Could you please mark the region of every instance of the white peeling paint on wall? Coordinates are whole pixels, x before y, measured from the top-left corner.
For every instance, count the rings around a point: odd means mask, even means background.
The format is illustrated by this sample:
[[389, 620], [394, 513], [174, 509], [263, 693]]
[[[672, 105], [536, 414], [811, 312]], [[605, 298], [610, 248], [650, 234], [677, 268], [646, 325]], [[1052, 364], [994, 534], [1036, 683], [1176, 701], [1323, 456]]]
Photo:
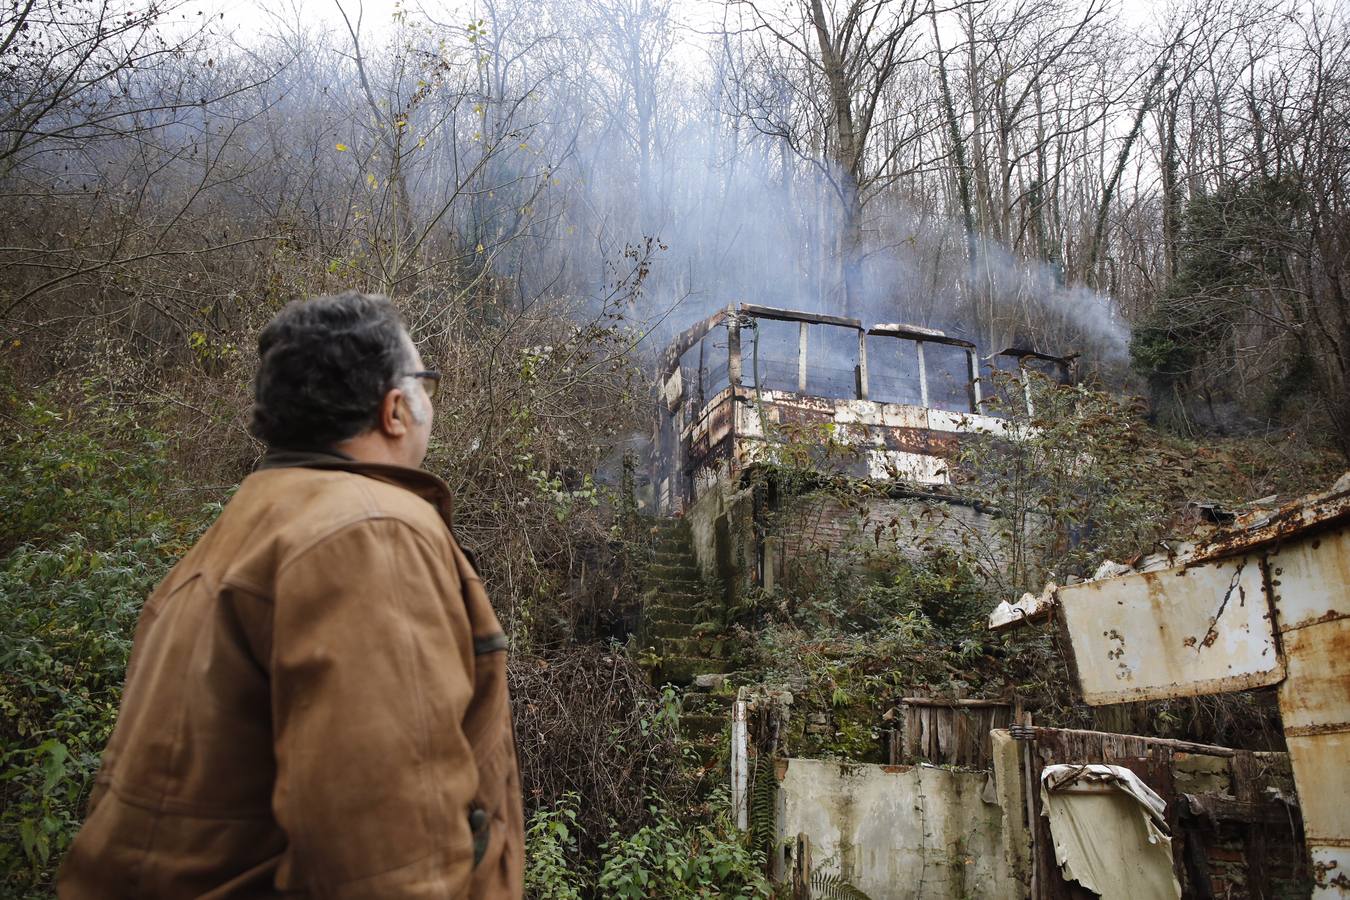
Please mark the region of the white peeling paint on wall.
[[1001, 807], [985, 797], [989, 775], [982, 772], [961, 772], [929, 766], [891, 766], [796, 758], [788, 760], [780, 785], [779, 837], [790, 843], [804, 833], [810, 842], [811, 868], [838, 875], [876, 900], [936, 900], [973, 897], [992, 898], [1020, 896], [1021, 888], [1006, 864], [1003, 844]]

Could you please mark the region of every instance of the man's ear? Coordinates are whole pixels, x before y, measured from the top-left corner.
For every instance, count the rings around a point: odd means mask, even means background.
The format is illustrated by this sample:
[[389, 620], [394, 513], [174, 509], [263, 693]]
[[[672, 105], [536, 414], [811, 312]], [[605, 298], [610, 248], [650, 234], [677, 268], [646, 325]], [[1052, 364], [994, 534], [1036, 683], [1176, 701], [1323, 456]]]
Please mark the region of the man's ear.
[[401, 388], [393, 388], [385, 394], [381, 404], [378, 426], [381, 431], [386, 437], [397, 438], [404, 436], [408, 431], [411, 415], [405, 395]]

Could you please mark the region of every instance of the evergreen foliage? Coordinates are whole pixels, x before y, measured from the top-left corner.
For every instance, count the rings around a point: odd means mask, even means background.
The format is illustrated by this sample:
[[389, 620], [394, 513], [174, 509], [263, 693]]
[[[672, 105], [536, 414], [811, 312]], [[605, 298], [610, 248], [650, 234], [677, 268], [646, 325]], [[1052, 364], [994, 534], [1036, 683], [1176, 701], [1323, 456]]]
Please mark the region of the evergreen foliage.
[[[1270, 318], [1270, 301], [1292, 288], [1290, 269], [1306, 228], [1306, 197], [1295, 180], [1286, 177], [1227, 183], [1213, 193], [1196, 195], [1187, 207], [1183, 220], [1176, 275], [1169, 280], [1155, 306], [1136, 324], [1130, 346], [1132, 367], [1147, 380], [1157, 414], [1174, 425], [1182, 411], [1176, 408], [1193, 391], [1230, 376], [1235, 341], [1264, 318]], [[1289, 352], [1296, 365], [1307, 358], [1307, 349], [1294, 340]]]

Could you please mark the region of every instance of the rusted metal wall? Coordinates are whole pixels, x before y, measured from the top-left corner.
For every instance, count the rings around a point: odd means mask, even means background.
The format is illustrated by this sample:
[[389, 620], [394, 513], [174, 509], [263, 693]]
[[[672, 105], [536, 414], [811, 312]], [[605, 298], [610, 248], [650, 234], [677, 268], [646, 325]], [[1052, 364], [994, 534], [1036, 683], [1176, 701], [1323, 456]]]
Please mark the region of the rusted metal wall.
[[1277, 648], [1265, 584], [1263, 561], [1260, 555], [1233, 558], [1193, 568], [1183, 566], [1059, 588], [1058, 599], [1085, 701], [1092, 705], [1223, 692], [1272, 685], [1283, 679], [1284, 669]]
[[1330, 896], [1350, 896], [1350, 526], [1280, 545], [1266, 555], [1288, 675], [1279, 688], [1281, 716], [1298, 792], [1303, 807], [1307, 842], [1318, 889]]

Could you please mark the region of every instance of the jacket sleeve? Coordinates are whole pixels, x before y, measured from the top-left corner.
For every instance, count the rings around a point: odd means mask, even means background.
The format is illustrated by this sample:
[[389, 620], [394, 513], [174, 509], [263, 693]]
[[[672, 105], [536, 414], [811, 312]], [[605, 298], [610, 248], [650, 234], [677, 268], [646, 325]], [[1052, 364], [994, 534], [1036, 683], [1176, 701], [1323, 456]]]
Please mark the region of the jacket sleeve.
[[465, 894], [473, 865], [473, 843], [467, 815], [479, 778], [461, 723], [472, 696], [474, 656], [457, 572], [429, 541], [410, 525], [391, 518], [351, 524], [286, 561], [277, 579], [271, 655], [274, 741], [277, 768], [273, 810], [290, 843], [278, 886], [306, 890], [319, 897], [365, 898], [459, 897]]

